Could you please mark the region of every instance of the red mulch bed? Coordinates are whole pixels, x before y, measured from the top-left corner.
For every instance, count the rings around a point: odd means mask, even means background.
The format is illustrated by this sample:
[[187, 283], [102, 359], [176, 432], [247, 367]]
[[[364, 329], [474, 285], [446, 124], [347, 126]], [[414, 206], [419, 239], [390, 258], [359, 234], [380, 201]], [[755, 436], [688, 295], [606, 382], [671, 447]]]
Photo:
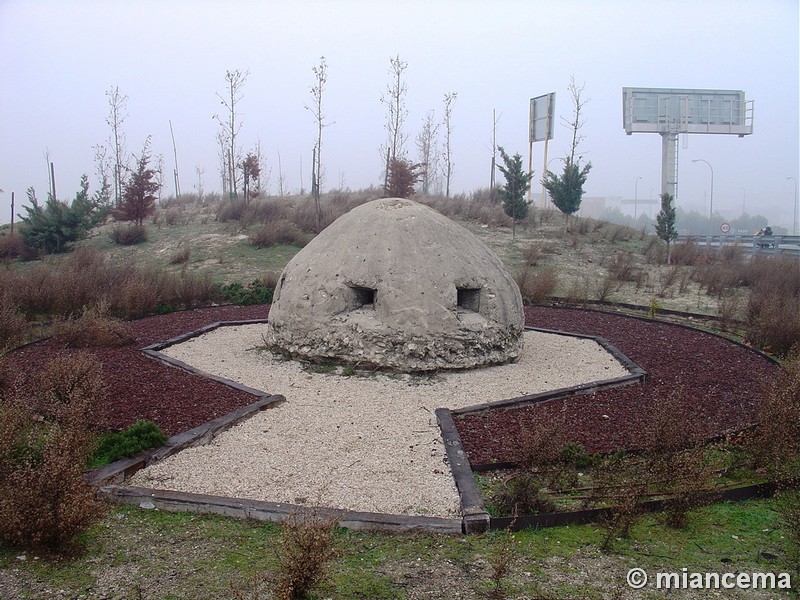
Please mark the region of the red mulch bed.
[[647, 372], [646, 382], [538, 404], [506, 409], [497, 409], [458, 416], [455, 420], [463, 445], [473, 465], [484, 465], [496, 462], [513, 462], [518, 448], [516, 441], [542, 419], [564, 418], [570, 440], [582, 444], [589, 452], [601, 452], [624, 448], [636, 448], [648, 418], [660, 402], [678, 392], [686, 403], [691, 416], [710, 437], [745, 426], [753, 421], [756, 403], [766, 383], [777, 373], [777, 366], [763, 355], [714, 335], [676, 325], [587, 310], [538, 307], [526, 307], [526, 323], [531, 326], [604, 337]]
[[[84, 349], [102, 362], [102, 374], [108, 388], [107, 397], [99, 408], [96, 425], [103, 428], [122, 429], [141, 419], [153, 420], [169, 436], [195, 427], [255, 401], [253, 396], [200, 376], [165, 365], [142, 354], [140, 350], [147, 346], [197, 329], [212, 322], [267, 318], [269, 306], [242, 307], [232, 306], [220, 306], [143, 318], [125, 324], [134, 343], [118, 348], [96, 348]], [[29, 345], [9, 354], [6, 361], [9, 372], [21, 375], [23, 382], [39, 370], [56, 355], [77, 350], [66, 350], [54, 338]]]
[[[639, 320], [612, 314], [573, 309], [526, 307], [527, 325], [604, 337], [648, 372], [647, 382], [533, 406], [494, 410], [459, 416], [455, 422], [472, 464], [513, 461], [514, 440], [538, 419], [558, 411], [566, 415], [571, 437], [592, 452], [636, 446], [637, 435], [656, 404], [676, 390], [692, 401], [692, 415], [701, 420], [709, 435], [744, 425], [752, 419], [755, 401], [765, 382], [777, 371], [774, 364], [759, 354], [712, 335], [672, 325]], [[169, 435], [185, 431], [255, 401], [253, 396], [202, 377], [164, 365], [143, 355], [139, 349], [218, 321], [267, 318], [269, 306], [242, 307], [222, 306], [149, 317], [126, 323], [134, 342], [121, 348], [86, 349], [101, 362], [109, 393], [99, 410], [97, 425], [121, 430], [139, 419], [152, 419]], [[23, 382], [59, 353], [70, 352], [51, 339], [29, 345], [6, 356], [9, 372], [19, 374]], [[481, 398], [475, 402], [493, 401], [501, 398]]]

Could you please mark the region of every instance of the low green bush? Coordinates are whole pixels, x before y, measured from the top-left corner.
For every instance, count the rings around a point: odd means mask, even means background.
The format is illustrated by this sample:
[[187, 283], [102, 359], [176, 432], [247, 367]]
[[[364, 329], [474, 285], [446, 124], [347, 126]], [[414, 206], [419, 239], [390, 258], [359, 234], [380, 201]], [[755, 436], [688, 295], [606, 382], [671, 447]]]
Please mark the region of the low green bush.
[[234, 283], [223, 286], [221, 290], [224, 298], [233, 304], [246, 306], [271, 303], [273, 298], [274, 286], [267, 285], [264, 281], [258, 279], [246, 285], [239, 283]]
[[140, 420], [121, 432], [108, 432], [101, 435], [96, 449], [89, 461], [89, 468], [98, 468], [124, 458], [131, 457], [147, 449], [163, 445], [167, 437], [154, 422], [146, 420]]

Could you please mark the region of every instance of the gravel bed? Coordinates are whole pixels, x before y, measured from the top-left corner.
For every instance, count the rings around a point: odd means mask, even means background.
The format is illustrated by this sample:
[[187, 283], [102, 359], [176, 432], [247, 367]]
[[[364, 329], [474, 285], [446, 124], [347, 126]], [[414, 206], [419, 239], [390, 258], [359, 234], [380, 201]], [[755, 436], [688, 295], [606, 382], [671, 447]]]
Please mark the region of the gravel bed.
[[188, 449], [137, 473], [128, 483], [140, 486], [298, 504], [307, 503], [358, 511], [447, 517], [460, 515], [458, 495], [453, 482], [433, 410], [440, 407], [456, 408], [623, 376], [629, 373], [595, 341], [538, 332], [525, 332], [525, 355], [515, 364], [429, 376], [387, 375], [354, 376], [306, 371], [299, 363], [278, 358], [259, 348], [266, 325], [225, 326], [167, 349], [163, 353], [212, 374], [232, 379], [254, 388], [286, 396], [287, 402], [258, 414], [217, 437], [207, 446]]

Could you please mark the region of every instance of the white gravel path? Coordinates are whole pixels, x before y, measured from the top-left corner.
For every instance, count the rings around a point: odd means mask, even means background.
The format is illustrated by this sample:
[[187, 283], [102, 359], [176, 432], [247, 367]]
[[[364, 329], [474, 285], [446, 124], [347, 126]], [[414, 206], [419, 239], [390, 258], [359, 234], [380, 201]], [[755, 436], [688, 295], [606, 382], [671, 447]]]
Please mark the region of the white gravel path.
[[221, 434], [206, 446], [187, 449], [136, 474], [128, 484], [146, 487], [299, 504], [312, 504], [357, 511], [436, 516], [460, 516], [459, 501], [434, 413], [438, 407], [456, 408], [627, 375], [625, 368], [594, 341], [538, 332], [525, 332], [525, 350], [519, 362], [507, 365], [422, 377], [378, 375], [362, 377], [308, 372], [295, 362], [282, 360], [261, 349], [266, 324], [221, 327], [204, 335], [167, 348], [163, 353], [211, 374], [225, 377], [264, 391], [285, 396], [288, 401], [258, 414]]

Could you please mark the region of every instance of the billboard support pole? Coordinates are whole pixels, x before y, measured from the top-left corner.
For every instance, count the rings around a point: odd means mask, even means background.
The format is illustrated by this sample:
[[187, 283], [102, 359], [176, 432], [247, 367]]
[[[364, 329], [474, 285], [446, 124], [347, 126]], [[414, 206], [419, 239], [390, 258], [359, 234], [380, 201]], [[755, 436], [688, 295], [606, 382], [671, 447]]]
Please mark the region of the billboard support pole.
[[555, 96], [551, 94], [547, 96], [547, 132], [544, 137], [544, 157], [542, 160], [542, 209], [547, 205], [547, 191], [544, 186], [544, 178], [547, 173], [547, 146], [553, 136], [553, 107]]
[[543, 210], [546, 206], [546, 189], [544, 185], [544, 177], [546, 176], [548, 156], [548, 150], [549, 136], [545, 138], [545, 141], [543, 159], [543, 167], [541, 177], [542, 184], [541, 197], [541, 207]]
[[[532, 170], [533, 148], [533, 143], [532, 139], [529, 143], [529, 155], [528, 172], [530, 173]], [[527, 198], [528, 204], [531, 204], [531, 187], [529, 184]]]
[[[529, 153], [528, 172], [532, 172], [533, 150], [533, 145], [535, 134], [534, 130], [535, 124], [535, 99], [531, 97], [529, 107]], [[527, 201], [529, 205], [531, 202], [531, 187], [529, 184], [528, 188]]]

